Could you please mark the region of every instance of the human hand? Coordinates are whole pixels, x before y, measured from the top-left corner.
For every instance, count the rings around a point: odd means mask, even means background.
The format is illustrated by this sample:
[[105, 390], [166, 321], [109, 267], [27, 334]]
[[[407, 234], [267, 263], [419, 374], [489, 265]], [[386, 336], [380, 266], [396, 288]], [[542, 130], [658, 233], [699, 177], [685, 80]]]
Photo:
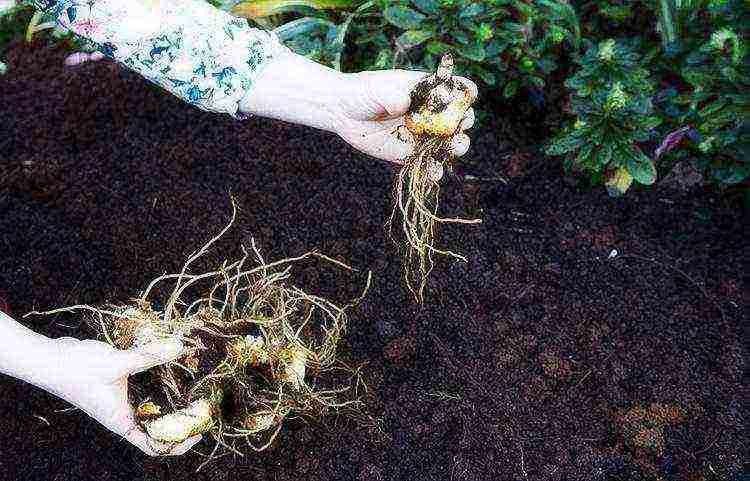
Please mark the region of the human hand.
[[182, 350], [182, 344], [176, 340], [149, 344], [139, 350], [119, 350], [103, 342], [94, 340], [81, 340], [65, 337], [54, 340], [59, 354], [58, 361], [51, 372], [50, 380], [45, 388], [78, 407], [111, 431], [119, 435], [149, 455], [181, 455], [190, 450], [202, 437], [198, 435], [176, 445], [163, 443], [153, 440], [135, 424], [134, 411], [128, 400], [128, 377], [179, 357]]
[[[414, 145], [414, 138], [404, 138], [396, 133], [399, 127], [404, 125], [404, 117], [410, 107], [412, 90], [427, 74], [421, 72], [401, 70], [385, 70], [383, 71], [370, 71], [347, 75], [349, 88], [343, 92], [339, 103], [343, 114], [339, 123], [338, 134], [350, 144], [359, 150], [375, 157], [400, 164], [412, 152]], [[474, 125], [474, 111], [470, 107], [460, 124], [458, 131], [452, 139], [450, 153], [457, 157], [464, 155], [469, 149], [470, 140], [465, 131]], [[477, 87], [472, 81], [463, 77], [454, 77], [459, 81], [468, 87], [472, 102], [477, 98]]]
[[[345, 74], [323, 66], [301, 56], [289, 53], [272, 61], [256, 80], [253, 88], [240, 103], [240, 111], [248, 113], [305, 125], [336, 133], [358, 150], [383, 160], [400, 164], [413, 150], [413, 141], [398, 138], [397, 128], [404, 123], [404, 116], [410, 105], [411, 91], [427, 73], [402, 70], [371, 71], [352, 74]], [[474, 110], [469, 108], [452, 143], [452, 154], [459, 157], [468, 151], [470, 140], [464, 132], [474, 124]], [[471, 81], [461, 77], [456, 78], [468, 86], [473, 101], [477, 95], [477, 86]]]
[[104, 54], [98, 51], [92, 52], [79, 51], [74, 53], [67, 56], [64, 60], [64, 65], [67, 67], [72, 67], [88, 62], [97, 62], [106, 58]]

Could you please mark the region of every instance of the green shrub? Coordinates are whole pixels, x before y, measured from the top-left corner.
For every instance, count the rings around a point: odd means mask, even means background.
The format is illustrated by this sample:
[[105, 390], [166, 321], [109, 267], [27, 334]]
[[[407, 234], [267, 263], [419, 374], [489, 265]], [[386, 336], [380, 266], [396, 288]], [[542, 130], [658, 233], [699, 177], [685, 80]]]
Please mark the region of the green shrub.
[[572, 7], [560, 1], [540, 0], [533, 4], [522, 1], [500, 0], [479, 1], [465, 0], [379, 0], [371, 3], [378, 10], [375, 15], [364, 16], [356, 20], [352, 26], [354, 49], [353, 65], [357, 69], [384, 68], [406, 68], [433, 71], [442, 53], [449, 51], [455, 53], [457, 73], [470, 76], [502, 92], [505, 97], [512, 97], [524, 86], [544, 87], [546, 77], [557, 68], [557, 58], [567, 44], [577, 46], [580, 36]]
[[576, 116], [575, 121], [554, 138], [546, 153], [552, 155], [566, 155], [565, 164], [567, 168], [577, 167], [593, 174], [597, 178], [604, 176], [611, 194], [620, 195], [626, 191], [633, 179], [642, 184], [651, 185], [656, 179], [656, 171], [653, 160], [648, 157], [637, 144], [649, 140], [661, 119], [654, 117], [650, 94], [654, 90], [646, 70], [641, 67], [639, 56], [630, 49], [610, 39], [590, 47], [582, 58], [577, 60], [580, 67], [573, 76], [566, 81], [566, 86], [575, 93], [571, 101], [571, 110]]
[[[678, 24], [673, 30], [673, 38], [664, 39], [664, 51], [653, 54], [652, 67], [659, 75], [663, 88], [654, 98], [659, 116], [664, 120], [665, 149], [672, 149], [665, 157], [665, 163], [673, 163], [688, 159], [707, 181], [725, 185], [737, 184], [747, 180], [750, 169], [750, 60], [747, 43], [750, 18], [746, 2], [727, 0], [702, 1], [682, 2], [675, 9], [674, 16]], [[668, 132], [681, 132], [685, 134], [669, 142]]]

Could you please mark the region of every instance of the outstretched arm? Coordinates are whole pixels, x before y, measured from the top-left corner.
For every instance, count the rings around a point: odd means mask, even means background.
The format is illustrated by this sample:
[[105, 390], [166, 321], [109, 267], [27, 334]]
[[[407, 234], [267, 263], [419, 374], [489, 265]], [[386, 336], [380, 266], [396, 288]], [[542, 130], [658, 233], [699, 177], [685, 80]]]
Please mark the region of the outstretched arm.
[[152, 344], [140, 350], [120, 351], [100, 341], [68, 338], [51, 339], [28, 329], [0, 311], [0, 373], [17, 378], [44, 389], [76, 406], [110, 430], [124, 438], [149, 455], [165, 454], [176, 455], [183, 454], [202, 438], [198, 435], [178, 445], [167, 445], [153, 441], [135, 425], [133, 410], [128, 401], [127, 388], [128, 376], [179, 357], [183, 347], [179, 342]]
[[[36, 6], [55, 16], [61, 26], [95, 43], [101, 52], [196, 107], [241, 119], [254, 115], [278, 119], [336, 133], [357, 149], [381, 159], [400, 163], [410, 152], [414, 145], [400, 139], [394, 134], [409, 106], [411, 90], [425, 74], [419, 72], [392, 70], [345, 74], [318, 64], [294, 53], [280, 43], [274, 34], [250, 27], [245, 19], [235, 17], [200, 0], [35, 0]], [[473, 111], [469, 110], [467, 116], [453, 142], [453, 154], [461, 156], [469, 149], [469, 138], [462, 132], [473, 124]], [[476, 97], [476, 87], [470, 80], [462, 79], [469, 87]]]

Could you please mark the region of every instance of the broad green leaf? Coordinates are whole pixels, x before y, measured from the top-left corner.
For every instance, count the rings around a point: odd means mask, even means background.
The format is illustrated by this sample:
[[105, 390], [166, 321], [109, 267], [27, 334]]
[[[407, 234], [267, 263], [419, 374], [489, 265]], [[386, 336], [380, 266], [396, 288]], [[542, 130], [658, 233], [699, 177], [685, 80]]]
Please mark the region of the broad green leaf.
[[487, 57], [494, 57], [498, 55], [504, 51], [508, 44], [503, 40], [499, 39], [495, 39], [486, 46], [485, 51]]
[[318, 10], [335, 9], [348, 9], [352, 8], [357, 4], [357, 0], [247, 0], [234, 6], [230, 11], [234, 15], [250, 19], [262, 18], [281, 13], [291, 8], [298, 7], [304, 7], [313, 8]]
[[451, 51], [452, 47], [445, 43], [437, 41], [430, 41], [426, 46], [426, 50], [431, 54], [436, 55], [440, 55], [447, 52]]
[[286, 41], [299, 35], [306, 34], [315, 30], [328, 29], [335, 28], [335, 24], [327, 20], [311, 17], [306, 17], [297, 19], [282, 25], [274, 29], [274, 33], [278, 36], [281, 41]]
[[473, 68], [471, 68], [471, 72], [482, 80], [486, 84], [489, 86], [494, 86], [497, 80], [495, 74], [487, 70], [477, 66], [473, 66]]
[[517, 23], [510, 22], [506, 22], [502, 24], [502, 28], [514, 35], [521, 35], [525, 34], [525, 26], [521, 24]]
[[430, 31], [424, 30], [409, 30], [400, 35], [397, 40], [397, 44], [406, 49], [414, 47], [421, 44], [432, 37], [433, 37], [434, 33]]
[[612, 143], [606, 142], [601, 146], [598, 152], [597, 157], [597, 161], [599, 165], [603, 166], [607, 165], [610, 161], [612, 157], [613, 147]]
[[555, 138], [551, 144], [547, 147], [546, 152], [549, 155], [557, 156], [573, 151], [579, 148], [586, 141], [583, 137], [573, 134], [569, 134]]
[[459, 15], [460, 17], [464, 18], [476, 16], [484, 12], [484, 7], [481, 3], [477, 2], [473, 3], [467, 7], [462, 9]]
[[503, 90], [503, 96], [506, 98], [510, 98], [514, 96], [517, 92], [519, 88], [519, 83], [516, 79], [507, 83], [506, 84]]
[[637, 182], [646, 185], [652, 185], [656, 180], [657, 174], [654, 162], [644, 154], [640, 148], [634, 145], [626, 146], [626, 166], [628, 171]]
[[647, 131], [651, 131], [652, 130], [658, 126], [661, 125], [662, 121], [660, 118], [653, 116], [645, 118], [641, 126], [642, 128]]
[[451, 31], [451, 36], [457, 41], [462, 44], [466, 45], [470, 43], [470, 39], [468, 35], [467, 36], [464, 32], [457, 30], [452, 32]]
[[535, 76], [528, 76], [528, 81], [532, 84], [542, 89], [545, 85], [545, 81], [541, 77]]
[[470, 45], [462, 46], [457, 46], [455, 49], [456, 52], [463, 57], [476, 62], [483, 62], [486, 56], [484, 48], [481, 44], [475, 43]]
[[441, 7], [438, 1], [434, 0], [411, 0], [411, 2], [417, 9], [426, 14], [432, 15], [441, 14]]
[[384, 69], [391, 68], [392, 66], [393, 52], [389, 49], [384, 49], [379, 52], [377, 57], [373, 66], [376, 69]]
[[384, 18], [391, 24], [404, 30], [419, 29], [426, 16], [416, 11], [404, 6], [390, 6], [384, 12]]

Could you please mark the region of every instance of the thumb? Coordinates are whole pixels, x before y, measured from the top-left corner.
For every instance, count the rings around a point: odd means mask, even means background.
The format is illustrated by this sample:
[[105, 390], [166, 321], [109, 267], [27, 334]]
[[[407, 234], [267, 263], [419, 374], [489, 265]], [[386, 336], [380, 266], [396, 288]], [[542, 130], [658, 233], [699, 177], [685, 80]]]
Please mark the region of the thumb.
[[171, 338], [152, 342], [140, 348], [120, 352], [122, 357], [120, 364], [122, 369], [130, 375], [145, 371], [156, 366], [175, 360], [183, 354], [184, 345], [179, 339]]
[[407, 112], [411, 102], [411, 92], [421, 79], [428, 75], [424, 72], [401, 70], [385, 70], [383, 71], [368, 71], [357, 74], [359, 78], [359, 91], [358, 95], [364, 115], [360, 120], [382, 120], [399, 117]]

